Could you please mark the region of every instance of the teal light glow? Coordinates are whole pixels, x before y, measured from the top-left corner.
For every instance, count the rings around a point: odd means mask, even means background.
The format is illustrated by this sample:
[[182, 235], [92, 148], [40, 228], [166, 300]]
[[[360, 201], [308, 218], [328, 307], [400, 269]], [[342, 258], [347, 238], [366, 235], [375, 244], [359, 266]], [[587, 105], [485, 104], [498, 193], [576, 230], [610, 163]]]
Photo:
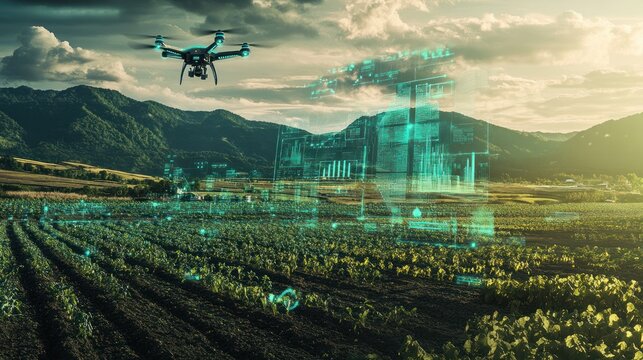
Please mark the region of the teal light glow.
[[492, 212], [485, 209], [479, 209], [474, 211], [471, 218], [471, 222], [468, 227], [469, 236], [476, 238], [489, 238], [494, 237], [495, 234], [494, 217]]
[[428, 246], [440, 248], [445, 247], [443, 248], [460, 249], [466, 249], [470, 248], [470, 245], [463, 244], [457, 243], [432, 242], [424, 241], [412, 240], [404, 239], [398, 239], [394, 242], [399, 245], [407, 245]]
[[457, 219], [451, 219], [449, 220], [440, 220], [418, 221], [409, 221], [408, 225], [409, 229], [432, 231], [447, 232], [456, 234], [457, 230]]
[[504, 243], [508, 245], [523, 246], [527, 245], [526, 244], [526, 240], [524, 237], [520, 236], [512, 236], [504, 240]]
[[556, 211], [558, 212], [554, 212], [549, 216], [545, 217], [545, 221], [550, 222], [557, 222], [574, 221], [579, 220], [580, 216], [575, 212], [566, 212]]
[[373, 223], [365, 223], [364, 226], [364, 230], [367, 232], [377, 232], [377, 224]]
[[422, 213], [420, 209], [416, 207], [413, 211], [412, 214], [414, 218], [420, 218], [422, 215]]
[[201, 280], [201, 276], [198, 274], [185, 273], [184, 275], [184, 279], [187, 281], [199, 281]]
[[482, 278], [478, 277], [479, 276], [461, 275], [457, 275], [455, 278], [455, 283], [459, 285], [475, 286], [476, 287], [482, 286]]
[[267, 298], [268, 301], [274, 304], [281, 304], [288, 313], [293, 310], [299, 306], [299, 300], [296, 291], [289, 287], [280, 294], [278, 295], [273, 294], [269, 294]]

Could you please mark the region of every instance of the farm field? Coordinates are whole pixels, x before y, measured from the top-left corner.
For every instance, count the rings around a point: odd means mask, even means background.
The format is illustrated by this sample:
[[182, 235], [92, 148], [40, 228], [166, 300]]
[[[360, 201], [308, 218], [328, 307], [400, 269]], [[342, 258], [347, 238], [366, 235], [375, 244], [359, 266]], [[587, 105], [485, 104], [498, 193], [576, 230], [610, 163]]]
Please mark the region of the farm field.
[[[506, 358], [643, 359], [641, 284], [643, 277], [643, 204], [593, 203], [536, 205], [530, 204], [444, 204], [420, 213], [402, 205], [402, 222], [391, 222], [389, 209], [381, 205], [369, 204], [366, 217], [358, 218], [356, 206], [335, 204], [214, 202], [53, 201], [12, 199], [0, 201], [0, 353], [4, 358], [27, 359], [51, 358], [78, 359], [429, 359]], [[483, 222], [472, 226], [471, 213], [492, 215]], [[448, 229], [425, 231], [427, 225], [452, 224]], [[424, 230], [407, 225], [423, 220]]]
[[48, 175], [35, 174], [31, 173], [7, 170], [0, 169], [0, 184], [2, 184], [36, 186], [52, 188], [77, 189], [84, 187], [117, 187], [122, 185], [118, 183], [110, 181], [98, 181], [74, 179]]
[[46, 170], [84, 170], [93, 173], [98, 173], [102, 171], [106, 172], [108, 174], [113, 174], [118, 176], [123, 179], [128, 180], [132, 179], [137, 180], [158, 180], [158, 177], [121, 171], [112, 169], [104, 168], [82, 163], [71, 161], [64, 161], [60, 163], [52, 163], [16, 157], [14, 158], [20, 165], [32, 165], [30, 166]]

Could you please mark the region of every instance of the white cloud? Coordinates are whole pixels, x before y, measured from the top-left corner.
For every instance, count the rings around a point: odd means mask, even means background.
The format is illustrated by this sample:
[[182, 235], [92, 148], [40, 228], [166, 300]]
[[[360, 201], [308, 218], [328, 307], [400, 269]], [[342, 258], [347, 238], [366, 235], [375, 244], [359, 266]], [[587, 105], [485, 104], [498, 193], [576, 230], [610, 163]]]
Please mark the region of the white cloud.
[[400, 17], [400, 8], [413, 7], [426, 12], [428, 8], [423, 1], [383, 0], [371, 1], [361, 0], [353, 5], [347, 5], [349, 16], [337, 21], [347, 39], [366, 46], [381, 47], [381, 41], [395, 35], [395, 45], [400, 48], [411, 48], [441, 46], [450, 46], [464, 61], [483, 62], [574, 64], [579, 63], [606, 65], [613, 55], [626, 54], [643, 55], [643, 24], [633, 25], [620, 25], [602, 17], [586, 17], [574, 11], [568, 11], [554, 17], [540, 14], [533, 14], [521, 16], [488, 13], [479, 17], [443, 17], [430, 20], [423, 24], [410, 24]]
[[452, 47], [466, 59], [476, 61], [519, 61], [523, 63], [548, 63], [559, 64], [572, 63], [607, 64], [613, 52], [629, 51], [629, 41], [618, 35], [622, 28], [603, 18], [586, 18], [576, 12], [568, 11], [556, 17], [545, 17], [541, 15], [518, 16], [489, 14], [479, 18], [443, 19], [430, 22], [425, 28], [424, 34], [428, 38], [444, 39], [445, 43]]
[[126, 72], [121, 62], [105, 54], [84, 49], [80, 47], [73, 47], [66, 41], [61, 41], [51, 32], [40, 26], [32, 26], [18, 36], [21, 46], [14, 50], [13, 54], [5, 57], [0, 62], [0, 75], [8, 80], [38, 81], [86, 82], [93, 83], [118, 82], [132, 79]]
[[564, 76], [562, 79], [551, 84], [551, 88], [566, 88], [582, 90], [605, 91], [643, 88], [643, 74], [642, 72], [613, 69], [599, 69], [583, 75]]
[[244, 79], [240, 81], [237, 85], [241, 88], [246, 89], [253, 89], [274, 90], [291, 88], [293, 86], [288, 84], [280, 82], [275, 81], [275, 79], [265, 78], [250, 78], [248, 79]]
[[426, 2], [422, 0], [357, 0], [349, 2], [346, 6], [346, 10], [347, 16], [339, 20], [339, 25], [346, 33], [347, 39], [371, 38], [375, 38], [383, 40], [389, 39], [390, 35], [398, 35], [413, 32], [417, 33], [417, 30], [403, 21], [400, 16], [400, 11], [406, 8], [414, 8], [419, 11], [428, 12], [428, 8]]
[[643, 73], [635, 71], [628, 71], [609, 69], [600, 69], [581, 75], [567, 75], [552, 79], [535, 80], [513, 76], [503, 73], [489, 77], [489, 87], [479, 90], [476, 106], [476, 116], [506, 127], [528, 130], [556, 129], [556, 131], [565, 131], [580, 130], [609, 119], [615, 119], [642, 112], [643, 106], [640, 101], [643, 96]]

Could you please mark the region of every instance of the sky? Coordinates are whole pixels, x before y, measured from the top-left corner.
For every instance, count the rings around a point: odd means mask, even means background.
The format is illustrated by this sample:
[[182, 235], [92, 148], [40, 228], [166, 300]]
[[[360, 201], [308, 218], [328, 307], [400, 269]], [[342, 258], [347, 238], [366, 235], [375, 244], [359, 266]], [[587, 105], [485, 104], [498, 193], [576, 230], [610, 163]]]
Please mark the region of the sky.
[[[114, 89], [138, 100], [152, 100], [185, 110], [227, 109], [250, 119], [277, 122], [320, 132], [339, 130], [359, 116], [385, 111], [392, 96], [375, 87], [364, 87], [318, 99], [311, 99], [306, 85], [328, 73], [329, 69], [401, 51], [447, 47], [455, 52], [455, 62], [447, 74], [456, 81], [456, 97], [451, 109], [498, 125], [525, 131], [565, 132], [583, 130], [604, 121], [643, 112], [643, 3], [639, 0], [596, 1], [592, 0], [351, 0], [119, 0], [115, 1], [83, 0], [0, 0], [0, 87], [25, 85], [40, 89], [60, 89], [83, 84]], [[224, 60], [217, 64], [220, 84], [215, 87], [212, 80], [187, 79], [179, 86], [180, 60], [162, 59], [157, 51], [130, 48], [131, 34], [161, 34], [179, 38], [167, 43], [180, 48], [209, 44], [213, 36], [194, 36], [194, 29], [240, 28], [242, 33], [226, 35], [226, 43], [257, 42], [274, 47], [253, 49], [249, 58]], [[239, 46], [224, 46], [222, 50], [237, 50]]]

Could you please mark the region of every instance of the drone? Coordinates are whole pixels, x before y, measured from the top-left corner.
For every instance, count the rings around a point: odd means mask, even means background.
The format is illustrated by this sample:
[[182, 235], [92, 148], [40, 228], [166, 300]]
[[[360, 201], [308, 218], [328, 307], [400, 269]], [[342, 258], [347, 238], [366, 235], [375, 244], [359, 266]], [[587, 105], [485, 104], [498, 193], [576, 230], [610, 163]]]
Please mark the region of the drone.
[[133, 35], [133, 37], [154, 38], [154, 44], [142, 44], [134, 43], [129, 45], [136, 49], [154, 49], [161, 52], [161, 57], [175, 59], [183, 60], [183, 63], [180, 75], [179, 84], [182, 84], [185, 69], [189, 66], [188, 75], [191, 78], [196, 77], [205, 80], [208, 78], [208, 67], [212, 71], [215, 86], [218, 84], [218, 75], [213, 62], [238, 57], [245, 58], [249, 56], [251, 52], [250, 47], [268, 47], [263, 45], [245, 42], [231, 45], [241, 46], [240, 50], [232, 51], [226, 51], [216, 52], [215, 50], [224, 45], [225, 33], [236, 33], [240, 31], [236, 29], [218, 30], [210, 30], [198, 29], [193, 32], [203, 36], [208, 35], [214, 35], [214, 41], [210, 44], [206, 46], [195, 46], [184, 49], [180, 49], [166, 44], [165, 40], [175, 40], [176, 38], [168, 36], [158, 35]]

